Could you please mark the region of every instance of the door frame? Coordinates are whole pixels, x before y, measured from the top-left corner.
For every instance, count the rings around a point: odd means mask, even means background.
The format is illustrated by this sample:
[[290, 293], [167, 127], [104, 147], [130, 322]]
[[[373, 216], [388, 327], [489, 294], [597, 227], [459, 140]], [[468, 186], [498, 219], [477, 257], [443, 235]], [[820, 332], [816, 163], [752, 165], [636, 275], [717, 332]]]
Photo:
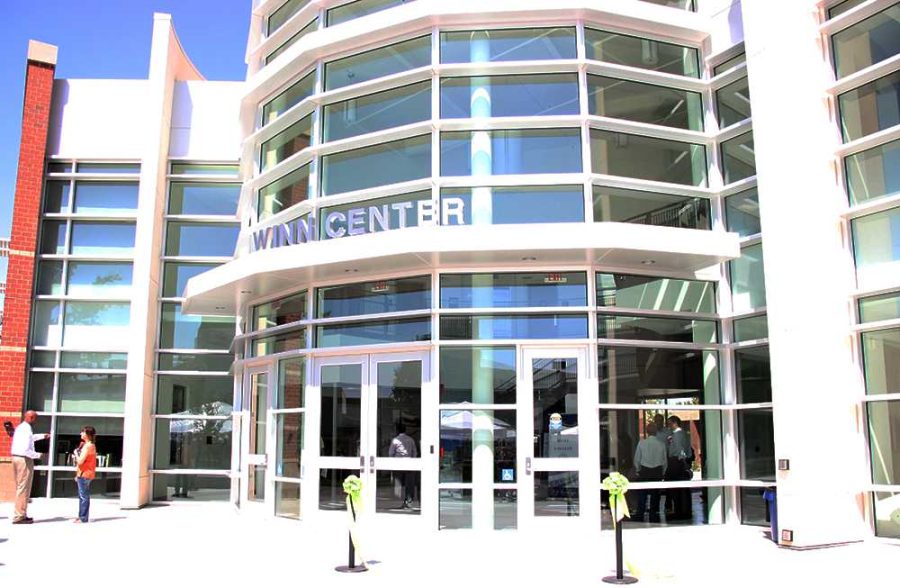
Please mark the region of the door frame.
[[[246, 367], [243, 372], [243, 381], [241, 403], [241, 436], [240, 461], [241, 467], [240, 486], [238, 493], [242, 511], [265, 515], [272, 514], [274, 510], [274, 493], [273, 466], [275, 462], [275, 434], [271, 414], [275, 389], [277, 385], [276, 362], [268, 361], [264, 363]], [[265, 425], [265, 453], [250, 453], [253, 428], [253, 388], [254, 376], [265, 374], [267, 382], [263, 421]], [[250, 500], [249, 487], [251, 482], [250, 467], [264, 465], [264, 497], [262, 501]]]

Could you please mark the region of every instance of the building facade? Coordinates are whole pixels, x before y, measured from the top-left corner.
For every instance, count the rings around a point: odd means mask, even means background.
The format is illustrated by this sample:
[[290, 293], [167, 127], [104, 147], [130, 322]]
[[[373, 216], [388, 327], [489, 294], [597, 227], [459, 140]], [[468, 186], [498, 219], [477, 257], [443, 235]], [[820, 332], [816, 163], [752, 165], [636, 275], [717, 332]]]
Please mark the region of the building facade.
[[[900, 100], [900, 4], [885, 0], [797, 1], [784, 6], [722, 0], [494, 2], [489, 13], [470, 0], [265, 0], [252, 6], [245, 83], [204, 81], [181, 50], [168, 16], [156, 15], [148, 80], [58, 80], [43, 88], [53, 69], [47, 46], [35, 45], [26, 82], [26, 126], [32, 100], [46, 105], [44, 128], [23, 136], [0, 365], [8, 371], [1, 409], [14, 419], [23, 407], [41, 411], [38, 429], [54, 431], [35, 486], [42, 497], [73, 495], [68, 454], [81, 426], [92, 423], [100, 434], [101, 492], [131, 509], [155, 501], [221, 500], [260, 515], [298, 518], [300, 527], [330, 520], [344, 507], [342, 480], [359, 474], [373, 516], [425, 529], [598, 531], [610, 525], [601, 479], [613, 470], [630, 476], [638, 527], [768, 523], [763, 489], [776, 487], [780, 543], [801, 547], [900, 535], [900, 469], [894, 439], [900, 436]], [[650, 445], [666, 453], [665, 474], [650, 469], [642, 457]]]

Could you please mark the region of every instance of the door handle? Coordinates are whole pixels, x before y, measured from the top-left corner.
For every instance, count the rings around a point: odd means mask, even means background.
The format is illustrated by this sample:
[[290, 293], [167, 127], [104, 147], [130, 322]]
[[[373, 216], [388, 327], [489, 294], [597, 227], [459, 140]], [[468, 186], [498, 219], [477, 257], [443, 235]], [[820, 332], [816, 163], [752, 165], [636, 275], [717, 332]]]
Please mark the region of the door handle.
[[370, 457], [370, 474], [375, 474], [375, 456], [373, 455], [371, 456]]
[[526, 457], [525, 462], [525, 473], [530, 476], [532, 472], [532, 461], [531, 457]]
[[361, 455], [359, 459], [359, 468], [363, 473], [365, 470], [365, 457]]

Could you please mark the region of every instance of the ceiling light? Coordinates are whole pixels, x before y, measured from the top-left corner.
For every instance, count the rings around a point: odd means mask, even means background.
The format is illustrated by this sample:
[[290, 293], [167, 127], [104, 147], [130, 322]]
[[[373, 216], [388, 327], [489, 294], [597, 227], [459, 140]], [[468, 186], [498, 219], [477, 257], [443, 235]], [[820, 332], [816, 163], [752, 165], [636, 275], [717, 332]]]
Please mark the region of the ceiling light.
[[641, 261], [641, 263], [644, 265], [653, 265], [657, 262], [654, 261], [656, 260], [649, 259]]

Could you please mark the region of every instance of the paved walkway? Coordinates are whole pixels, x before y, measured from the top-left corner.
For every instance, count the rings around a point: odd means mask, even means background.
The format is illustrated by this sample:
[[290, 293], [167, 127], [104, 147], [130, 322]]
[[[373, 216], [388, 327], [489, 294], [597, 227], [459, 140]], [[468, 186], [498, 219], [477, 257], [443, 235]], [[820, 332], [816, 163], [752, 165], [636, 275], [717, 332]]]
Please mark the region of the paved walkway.
[[[460, 586], [466, 588], [518, 585], [523, 586], [601, 586], [600, 578], [614, 572], [613, 533], [586, 540], [561, 534], [526, 538], [525, 533], [505, 532], [475, 534], [465, 531], [418, 534], [411, 540], [401, 521], [369, 529], [367, 559], [375, 562], [368, 573], [351, 575], [334, 572], [334, 566], [346, 563], [346, 531], [339, 528], [315, 529], [292, 520], [263, 519], [235, 512], [227, 505], [197, 503], [150, 507], [137, 511], [120, 511], [114, 502], [93, 501], [91, 524], [71, 524], [70, 517], [77, 509], [77, 501], [36, 499], [28, 510], [35, 519], [35, 525], [10, 525], [11, 504], [0, 505], [0, 586], [18, 579], [43, 585], [55, 580], [79, 583], [77, 569], [91, 568], [88, 581], [118, 586], [120, 580], [159, 580], [175, 586], [200, 581], [205, 586], [233, 586], [249, 580], [253, 585], [358, 586]], [[631, 530], [625, 533], [626, 552], [643, 586], [762, 586], [799, 585], [822, 581], [824, 586], [898, 586], [900, 546], [876, 541], [801, 552], [778, 548], [757, 527], [719, 526]]]

